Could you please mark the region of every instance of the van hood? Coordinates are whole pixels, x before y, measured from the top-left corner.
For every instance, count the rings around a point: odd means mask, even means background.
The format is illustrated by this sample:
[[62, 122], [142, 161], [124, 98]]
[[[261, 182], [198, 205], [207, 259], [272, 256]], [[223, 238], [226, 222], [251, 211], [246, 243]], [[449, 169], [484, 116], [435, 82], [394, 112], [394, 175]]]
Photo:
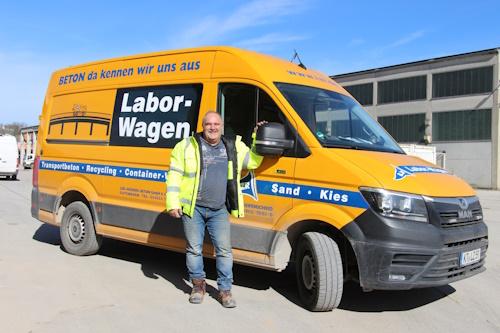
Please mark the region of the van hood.
[[455, 197], [459, 196], [464, 197], [476, 195], [475, 190], [462, 179], [448, 171], [434, 164], [428, 162], [420, 158], [403, 154], [354, 150], [334, 149], [335, 153], [344, 158], [375, 178], [380, 184], [382, 188], [389, 190], [419, 194], [434, 197]]

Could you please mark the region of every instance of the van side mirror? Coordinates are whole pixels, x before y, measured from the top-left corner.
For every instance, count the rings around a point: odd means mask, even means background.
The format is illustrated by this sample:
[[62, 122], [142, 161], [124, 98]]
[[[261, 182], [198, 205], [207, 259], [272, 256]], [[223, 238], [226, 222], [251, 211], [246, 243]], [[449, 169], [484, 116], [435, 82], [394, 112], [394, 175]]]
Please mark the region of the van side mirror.
[[285, 130], [283, 125], [279, 123], [273, 122], [269, 122], [271, 123], [266, 123], [260, 126], [256, 134], [255, 145], [257, 153], [262, 156], [275, 157], [283, 154], [287, 150], [293, 148], [294, 144], [294, 140], [290, 140], [285, 138]]

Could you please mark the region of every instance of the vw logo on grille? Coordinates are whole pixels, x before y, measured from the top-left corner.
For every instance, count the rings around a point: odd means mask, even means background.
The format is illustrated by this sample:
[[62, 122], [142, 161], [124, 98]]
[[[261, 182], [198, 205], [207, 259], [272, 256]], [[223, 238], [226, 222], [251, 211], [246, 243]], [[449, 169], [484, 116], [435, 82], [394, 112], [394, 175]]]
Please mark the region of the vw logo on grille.
[[468, 208], [468, 204], [466, 200], [464, 198], [460, 198], [458, 199], [460, 207], [465, 210], [466, 209]]

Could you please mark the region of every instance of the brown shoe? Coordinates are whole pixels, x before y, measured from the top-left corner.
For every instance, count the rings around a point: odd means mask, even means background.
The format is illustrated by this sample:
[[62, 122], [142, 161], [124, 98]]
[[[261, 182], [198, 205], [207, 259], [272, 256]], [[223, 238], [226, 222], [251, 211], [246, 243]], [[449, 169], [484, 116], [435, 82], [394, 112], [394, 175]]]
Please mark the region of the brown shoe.
[[202, 303], [204, 295], [206, 291], [206, 284], [204, 279], [200, 278], [193, 278], [192, 281], [193, 282], [193, 286], [190, 297], [189, 298], [189, 302], [194, 304], [198, 304]]
[[233, 308], [237, 305], [235, 300], [230, 290], [223, 290], [222, 292], [221, 290], [219, 294], [223, 307], [228, 308]]

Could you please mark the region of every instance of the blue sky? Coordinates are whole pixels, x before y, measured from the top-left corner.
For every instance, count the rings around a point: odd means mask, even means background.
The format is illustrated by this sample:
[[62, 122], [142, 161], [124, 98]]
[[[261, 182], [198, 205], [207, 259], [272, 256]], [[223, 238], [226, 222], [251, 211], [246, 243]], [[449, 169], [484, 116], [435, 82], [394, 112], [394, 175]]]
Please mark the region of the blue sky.
[[500, 5], [499, 0], [453, 1], [448, 0], [394, 1], [277, 0], [232, 1], [228, 0], [200, 1], [93, 1], [14, 1], [0, 0], [0, 123], [23, 122], [30, 126], [37, 124], [48, 82], [53, 71], [69, 66], [102, 59], [179, 48], [212, 45], [228, 45], [256, 51], [291, 60], [296, 49], [303, 63], [328, 75], [333, 75], [500, 47], [499, 21]]

